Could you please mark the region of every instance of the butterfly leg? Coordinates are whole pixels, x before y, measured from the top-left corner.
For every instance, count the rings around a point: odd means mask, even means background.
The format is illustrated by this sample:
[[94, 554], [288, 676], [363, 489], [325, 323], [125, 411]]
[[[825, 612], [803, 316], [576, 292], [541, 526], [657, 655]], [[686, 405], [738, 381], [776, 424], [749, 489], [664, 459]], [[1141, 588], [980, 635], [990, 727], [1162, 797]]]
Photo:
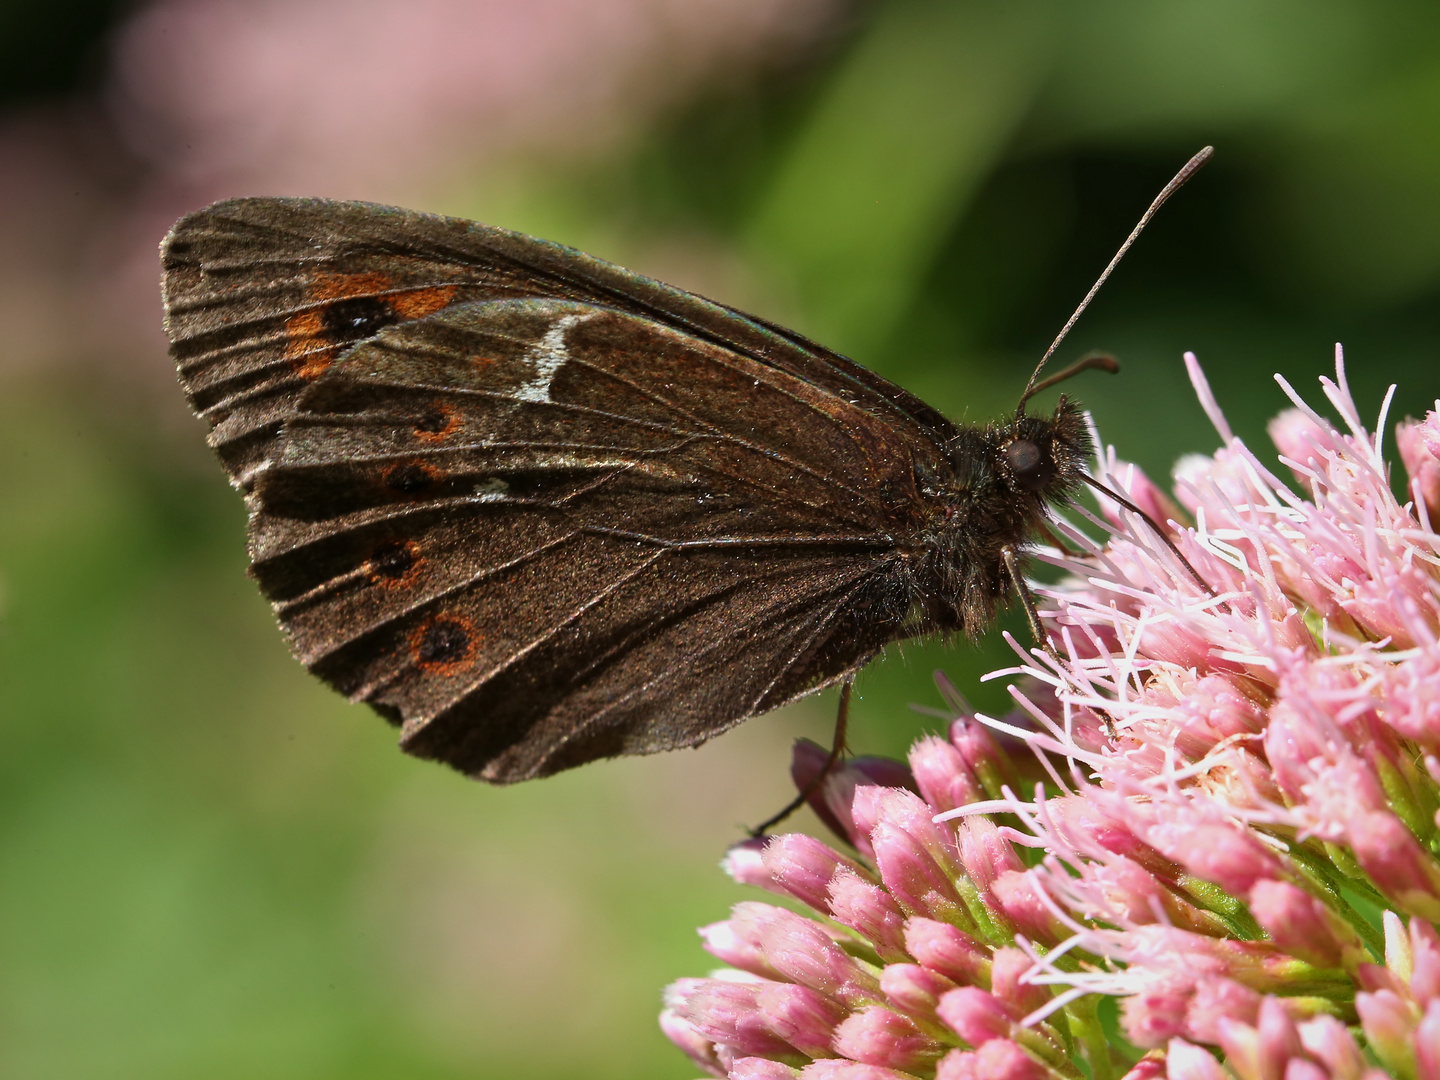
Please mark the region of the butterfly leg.
[[1050, 640], [1044, 633], [1032, 592], [1019, 571], [1014, 549], [1008, 546], [1001, 550], [1006, 569], [1015, 587], [1025, 613], [1028, 625], [1034, 639], [1050, 656], [1057, 660], [1062, 659]]
[[753, 838], [759, 838], [767, 834], [770, 829], [784, 820], [806, 803], [812, 794], [817, 791], [844, 755], [850, 699], [854, 680], [852, 676], [842, 683], [831, 751], [821, 770], [811, 779], [794, 799], [778, 812], [748, 831]]
[[[1003, 556], [1007, 570], [1016, 586], [1033, 637], [1051, 657], [1058, 661], [1063, 659], [1048, 637], [1044, 636], [1033, 595], [1018, 570], [1017, 562], [1012, 549], [1007, 547], [1003, 551]], [[1113, 740], [1117, 735], [1112, 719], [1108, 714], [1101, 713], [1105, 734]]]

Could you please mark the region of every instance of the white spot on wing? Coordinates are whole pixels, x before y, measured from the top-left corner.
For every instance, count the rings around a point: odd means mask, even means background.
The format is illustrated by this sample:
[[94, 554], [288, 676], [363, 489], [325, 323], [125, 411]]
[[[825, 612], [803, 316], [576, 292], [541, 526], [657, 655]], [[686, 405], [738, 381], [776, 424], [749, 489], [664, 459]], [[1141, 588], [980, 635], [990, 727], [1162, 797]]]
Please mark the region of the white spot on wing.
[[517, 399], [538, 402], [551, 402], [550, 385], [555, 375], [569, 358], [565, 342], [565, 337], [569, 329], [589, 316], [581, 314], [570, 314], [560, 318], [549, 328], [541, 339], [527, 351], [524, 359], [535, 366], [535, 375], [518, 388], [514, 395]]
[[508, 491], [510, 485], [500, 477], [494, 477], [476, 482], [471, 489], [480, 502], [500, 501]]

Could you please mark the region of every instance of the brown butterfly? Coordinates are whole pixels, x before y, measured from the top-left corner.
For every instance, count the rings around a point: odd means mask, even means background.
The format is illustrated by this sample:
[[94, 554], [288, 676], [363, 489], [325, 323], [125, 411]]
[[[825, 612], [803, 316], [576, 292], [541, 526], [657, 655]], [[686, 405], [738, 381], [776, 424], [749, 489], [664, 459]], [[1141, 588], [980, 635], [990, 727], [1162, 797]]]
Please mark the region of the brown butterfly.
[[[222, 202], [182, 218], [162, 243], [166, 324], [182, 383], [232, 481], [248, 498], [251, 572], [272, 604], [297, 658], [335, 689], [399, 724], [402, 748], [494, 783], [529, 779], [605, 757], [689, 747], [804, 694], [848, 678], [888, 643], [920, 633], [983, 631], [1006, 598], [1020, 592], [1026, 542], [1043, 529], [1049, 507], [1074, 498], [1093, 448], [1079, 406], [1063, 398], [1048, 418], [1024, 414], [1034, 377], [1013, 418], [985, 428], [955, 424], [901, 388], [794, 332], [557, 244], [470, 222], [360, 203], [253, 197]], [[1153, 205], [1143, 222], [1209, 153], [1201, 152]]]

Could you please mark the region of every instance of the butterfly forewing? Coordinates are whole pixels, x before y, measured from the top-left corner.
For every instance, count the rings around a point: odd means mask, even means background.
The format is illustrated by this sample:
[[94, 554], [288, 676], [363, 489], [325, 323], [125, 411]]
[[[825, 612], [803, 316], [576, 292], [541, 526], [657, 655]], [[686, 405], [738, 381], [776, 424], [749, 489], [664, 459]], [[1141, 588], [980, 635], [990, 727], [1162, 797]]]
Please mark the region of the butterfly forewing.
[[797, 336], [565, 248], [469, 223], [355, 204], [244, 199], [205, 210], [180, 222], [165, 246], [167, 317], [182, 378], [235, 482], [250, 491], [252, 567], [304, 663], [335, 687], [401, 723], [406, 748], [493, 780], [524, 779], [600, 757], [690, 745], [849, 672], [907, 629], [913, 591], [908, 566], [926, 512], [916, 478], [943, 468], [951, 427], [908, 394]]
[[643, 315], [790, 372], [806, 382], [883, 417], [898, 434], [929, 441], [954, 429], [925, 403], [867, 370], [788, 331], [557, 244], [470, 222], [367, 204], [323, 200], [254, 198], [225, 201], [181, 219], [162, 245], [167, 328], [182, 382], [194, 408], [212, 425], [211, 442], [236, 483], [246, 489], [272, 453], [273, 441], [301, 393], [351, 345], [387, 326], [423, 316], [448, 305], [477, 300], [529, 297], [580, 301]]

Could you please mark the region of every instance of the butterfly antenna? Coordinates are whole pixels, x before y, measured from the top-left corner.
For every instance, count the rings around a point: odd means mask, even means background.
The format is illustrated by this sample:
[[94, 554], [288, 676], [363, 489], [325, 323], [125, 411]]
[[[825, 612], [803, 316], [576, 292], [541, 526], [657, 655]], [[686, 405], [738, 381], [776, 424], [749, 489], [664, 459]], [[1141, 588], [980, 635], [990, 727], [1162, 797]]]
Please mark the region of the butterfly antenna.
[[[1017, 409], [1017, 416], [1022, 415], [1026, 401], [1045, 386], [1052, 385], [1058, 378], [1047, 380], [1042, 384], [1037, 384], [1040, 373], [1118, 264], [1163, 204], [1202, 166], [1214, 155], [1213, 146], [1207, 146], [1193, 156], [1159, 193], [1046, 351], [1028, 382]], [[1077, 368], [1060, 374], [1073, 374], [1085, 368]]]

